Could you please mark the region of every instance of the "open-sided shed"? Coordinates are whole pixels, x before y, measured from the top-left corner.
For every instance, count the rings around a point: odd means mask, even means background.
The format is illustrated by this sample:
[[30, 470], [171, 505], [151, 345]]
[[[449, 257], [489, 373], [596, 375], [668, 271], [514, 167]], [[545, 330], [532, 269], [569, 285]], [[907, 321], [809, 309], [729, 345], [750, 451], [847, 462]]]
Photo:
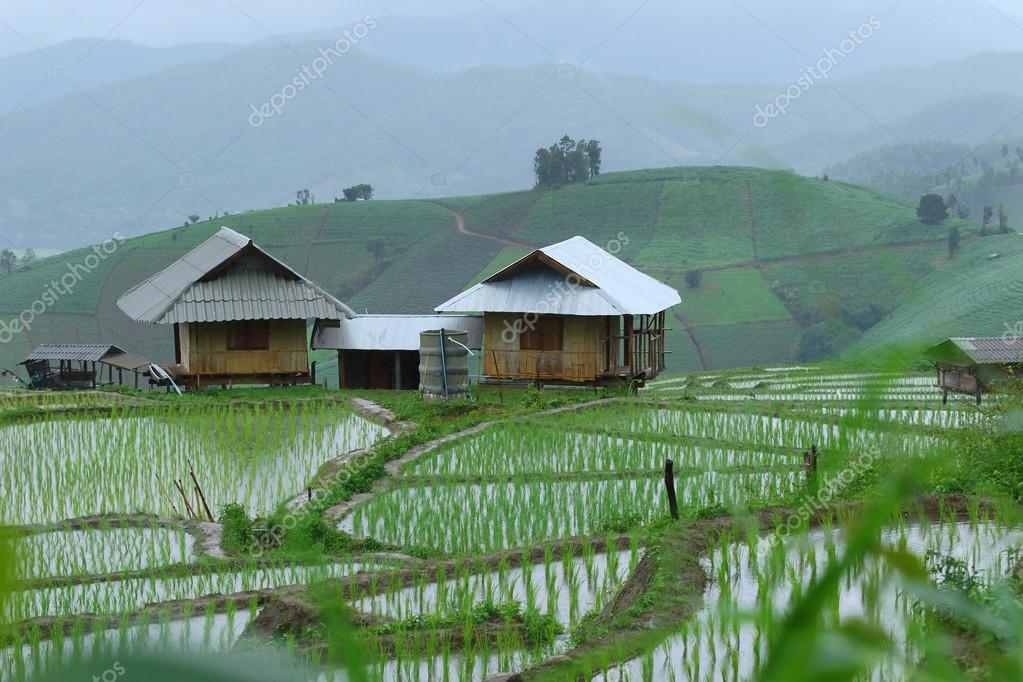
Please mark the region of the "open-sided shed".
[[338, 323], [326, 322], [317, 324], [313, 335], [312, 348], [338, 350], [339, 387], [354, 389], [415, 389], [419, 384], [420, 338], [421, 332], [441, 329], [467, 332], [469, 349], [476, 350], [481, 349], [483, 332], [483, 318], [478, 316], [431, 315], [362, 315]]
[[434, 309], [442, 313], [482, 313], [484, 317], [484, 373], [490, 381], [531, 380], [555, 383], [591, 383], [622, 379], [650, 379], [665, 369], [665, 311], [680, 302], [679, 292], [641, 272], [582, 237], [577, 236], [562, 242], [537, 250]]
[[959, 337], [951, 338], [929, 349], [925, 355], [935, 366], [937, 373], [937, 386], [943, 390], [943, 397], [946, 402], [949, 393], [965, 394], [975, 396], [979, 405], [982, 394], [991, 392], [996, 386], [1005, 384], [1019, 377], [1020, 368], [1023, 364], [1023, 340], [1012, 335], [999, 337]]
[[117, 346], [109, 344], [43, 344], [33, 349], [22, 363], [29, 377], [29, 385], [34, 388], [74, 389], [79, 388], [95, 388], [98, 383], [125, 384], [125, 372], [130, 372], [131, 382], [127, 384], [140, 389], [140, 376], [147, 376], [147, 368], [151, 363], [147, 359], [130, 355]]
[[194, 387], [206, 385], [307, 383], [310, 379], [307, 332], [308, 320], [339, 320], [354, 317], [353, 310], [279, 260], [255, 245], [250, 238], [225, 227], [167, 268], [128, 291], [117, 302], [122, 311], [136, 321], [174, 326], [175, 364], [167, 368], [178, 384]]

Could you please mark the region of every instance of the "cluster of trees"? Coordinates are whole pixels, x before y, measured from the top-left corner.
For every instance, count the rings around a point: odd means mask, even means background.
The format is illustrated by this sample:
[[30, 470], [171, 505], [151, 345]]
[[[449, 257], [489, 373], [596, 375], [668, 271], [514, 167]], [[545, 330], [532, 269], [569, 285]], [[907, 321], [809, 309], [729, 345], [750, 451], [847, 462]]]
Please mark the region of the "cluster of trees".
[[[945, 199], [940, 195], [931, 193], [922, 196], [916, 212], [918, 217], [922, 223], [930, 225], [937, 225], [945, 222], [953, 211], [963, 220], [967, 219], [970, 214], [969, 207], [959, 201], [954, 194]], [[947, 241], [949, 258], [953, 258], [960, 248], [961, 235], [957, 226], [951, 226], [948, 231]], [[990, 206], [983, 206], [980, 236], [992, 234], [991, 224], [996, 214], [996, 210]], [[997, 211], [998, 224], [997, 233], [1010, 233], [1008, 214], [1003, 202], [998, 202]]]
[[342, 197], [335, 198], [335, 202], [347, 201], [372, 200], [374, 191], [371, 185], [367, 184], [358, 184], [356, 185], [342, 189]]
[[9, 249], [4, 249], [0, 254], [0, 268], [5, 268], [9, 276], [13, 271], [16, 266], [20, 269], [24, 269], [30, 265], [35, 259], [36, 255], [33, 249], [27, 249], [20, 258], [15, 252]]
[[302, 206], [303, 205], [310, 205], [315, 203], [315, 195], [311, 194], [310, 190], [306, 189], [302, 189], [296, 192], [296, 205]]
[[574, 140], [566, 134], [555, 144], [547, 148], [541, 148], [536, 151], [534, 162], [534, 169], [537, 187], [562, 185], [585, 181], [600, 174], [602, 149], [598, 140]]

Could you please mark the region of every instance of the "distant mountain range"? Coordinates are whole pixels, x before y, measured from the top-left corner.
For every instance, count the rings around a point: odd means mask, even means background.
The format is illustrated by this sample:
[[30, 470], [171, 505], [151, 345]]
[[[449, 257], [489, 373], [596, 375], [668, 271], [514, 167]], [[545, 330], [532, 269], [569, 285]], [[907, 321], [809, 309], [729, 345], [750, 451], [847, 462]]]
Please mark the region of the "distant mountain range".
[[40, 52], [33, 51], [0, 58], [0, 120], [13, 110], [33, 106], [75, 92], [75, 88], [89, 89], [96, 86], [113, 83], [157, 72], [181, 65], [215, 59], [238, 49], [238, 45], [222, 44], [198, 44], [164, 48], [152, 48], [121, 40], [78, 39], [46, 47]]
[[[717, 85], [674, 83], [558, 66], [555, 62], [521, 67], [482, 66], [446, 74], [417, 68], [352, 50], [300, 91], [289, 89], [294, 77], [319, 56], [322, 40], [299, 43], [290, 38], [242, 48], [225, 45], [196, 46], [163, 52], [121, 43], [96, 45], [83, 66], [105, 55], [122, 65], [103, 76], [121, 79], [103, 84], [72, 65], [63, 95], [33, 105], [34, 99], [0, 121], [0, 147], [6, 156], [0, 170], [0, 233], [15, 247], [70, 247], [103, 240], [117, 230], [129, 236], [184, 222], [192, 214], [202, 217], [288, 204], [299, 189], [309, 188], [321, 203], [339, 195], [342, 187], [368, 181], [381, 197], [431, 197], [485, 193], [532, 186], [532, 152], [565, 134], [602, 140], [606, 170], [697, 164], [744, 164], [816, 174], [850, 156], [882, 146], [937, 139], [975, 144], [989, 138], [1023, 134], [1023, 53], [990, 53], [932, 66], [892, 69], [818, 82], [763, 127], [753, 125], [754, 108], [771, 103], [788, 84]], [[272, 101], [281, 106], [268, 117], [254, 112]], [[63, 48], [70, 57], [91, 48], [77, 43]], [[135, 57], [114, 58], [121, 50]]]

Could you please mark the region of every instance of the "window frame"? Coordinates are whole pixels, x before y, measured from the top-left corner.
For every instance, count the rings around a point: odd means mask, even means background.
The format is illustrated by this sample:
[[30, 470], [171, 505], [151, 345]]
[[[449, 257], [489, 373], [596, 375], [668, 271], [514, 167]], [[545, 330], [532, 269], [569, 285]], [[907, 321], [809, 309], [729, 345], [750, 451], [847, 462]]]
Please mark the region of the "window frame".
[[248, 352], [259, 351], [268, 351], [270, 347], [270, 320], [241, 320], [228, 323], [226, 344], [228, 351], [244, 351]]
[[[533, 325], [528, 325], [519, 336], [519, 349], [523, 351], [540, 352], [564, 352], [564, 317], [555, 315], [553, 316], [540, 316]], [[556, 347], [549, 346], [544, 342], [557, 338]], [[553, 333], [552, 326], [557, 326], [557, 331]]]

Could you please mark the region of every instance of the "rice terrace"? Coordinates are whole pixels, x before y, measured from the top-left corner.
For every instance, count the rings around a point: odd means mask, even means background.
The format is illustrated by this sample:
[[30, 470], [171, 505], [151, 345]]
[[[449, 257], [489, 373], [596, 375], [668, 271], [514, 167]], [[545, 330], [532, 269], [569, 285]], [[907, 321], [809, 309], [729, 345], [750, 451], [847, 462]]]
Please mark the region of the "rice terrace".
[[[1013, 665], [999, 653], [1019, 634], [1014, 587], [1023, 539], [1015, 503], [1018, 483], [993, 443], [1003, 440], [992, 425], [1018, 418], [1010, 395], [980, 406], [954, 397], [945, 405], [930, 376], [901, 371], [796, 366], [658, 378], [634, 395], [609, 389], [546, 391], [483, 387], [473, 401], [421, 401], [416, 393], [371, 391], [345, 396], [314, 389], [278, 389], [270, 402], [253, 390], [190, 395], [4, 391], [1, 433], [5, 514], [9, 585], [4, 601], [3, 679], [26, 680], [85, 661], [152, 656], [210, 656], [273, 671], [269, 679], [484, 679], [513, 672], [529, 679], [751, 679], [795, 664], [879, 679], [905, 678], [911, 670], [948, 669], [950, 653]], [[663, 467], [670, 459], [678, 520], [670, 516]], [[854, 660], [830, 659], [827, 653], [855, 642], [862, 654]], [[203, 497], [178, 494], [173, 485], [183, 479]], [[960, 599], [975, 605], [960, 615]]]
[[1023, 9], [1013, 0], [891, 1], [408, 0], [34, 1], [0, 6], [0, 682], [1023, 682]]

